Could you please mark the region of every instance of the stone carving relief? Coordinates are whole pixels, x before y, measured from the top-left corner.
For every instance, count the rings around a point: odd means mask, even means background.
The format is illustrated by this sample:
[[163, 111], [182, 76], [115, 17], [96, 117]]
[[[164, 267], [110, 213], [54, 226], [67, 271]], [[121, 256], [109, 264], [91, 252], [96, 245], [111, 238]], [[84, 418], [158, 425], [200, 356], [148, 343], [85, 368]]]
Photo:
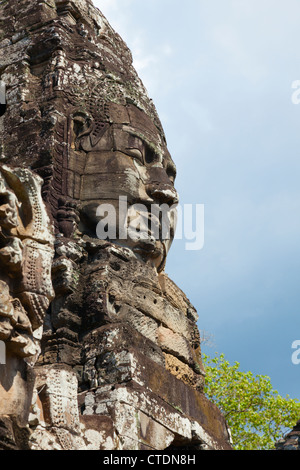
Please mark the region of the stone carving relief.
[[[163, 449], [171, 445], [218, 448], [228, 447], [227, 428], [222, 416], [203, 396], [204, 371], [202, 364], [197, 312], [181, 290], [172, 282], [164, 271], [167, 255], [174, 237], [178, 196], [175, 186], [176, 168], [168, 150], [164, 132], [154, 105], [132, 65], [132, 55], [124, 42], [90, 0], [42, 0], [36, 4], [29, 0], [7, 0], [0, 21], [5, 38], [0, 41], [0, 79], [7, 83], [7, 111], [0, 123], [0, 169], [0, 339], [6, 342], [8, 353], [29, 363], [34, 376], [31, 385], [23, 367], [12, 368], [23, 380], [5, 382], [0, 374], [0, 386], [16, 393], [8, 410], [0, 409], [0, 449], [9, 447], [2, 435], [3, 416], [10, 415], [6, 427], [18, 431], [11, 439], [11, 447], [48, 450], [61, 449], [142, 449]], [[97, 231], [105, 218], [97, 210], [104, 204], [113, 208], [115, 216], [106, 237], [100, 238]], [[151, 208], [167, 206], [168, 236], [163, 233], [163, 219]], [[15, 402], [25, 412], [21, 423], [15, 423]], [[15, 439], [20, 429], [30, 434], [25, 444]], [[141, 220], [139, 231], [133, 230], [135, 217]], [[19, 400], [21, 385], [24, 399]]]
[[53, 297], [53, 291], [51, 277], [51, 267], [54, 250], [53, 245], [53, 237], [49, 219], [41, 197], [41, 178], [33, 174], [30, 170], [2, 165], [0, 169], [0, 312], [0, 340], [5, 341], [9, 351], [18, 356], [26, 358], [36, 359], [40, 350], [40, 342], [45, 314]]

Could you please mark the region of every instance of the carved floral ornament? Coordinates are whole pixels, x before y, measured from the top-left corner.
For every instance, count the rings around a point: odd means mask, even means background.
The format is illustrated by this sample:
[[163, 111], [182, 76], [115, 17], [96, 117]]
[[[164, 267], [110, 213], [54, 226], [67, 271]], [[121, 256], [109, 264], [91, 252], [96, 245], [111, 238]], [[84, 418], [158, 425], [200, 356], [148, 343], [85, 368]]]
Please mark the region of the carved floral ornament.
[[0, 279], [0, 340], [6, 342], [8, 350], [22, 357], [36, 357], [39, 353], [39, 341], [41, 337], [44, 315], [53, 297], [53, 292], [51, 280], [51, 266], [53, 255], [53, 237], [50, 223], [41, 196], [42, 179], [26, 169], [15, 168], [3, 165], [0, 168], [0, 264], [1, 268]]

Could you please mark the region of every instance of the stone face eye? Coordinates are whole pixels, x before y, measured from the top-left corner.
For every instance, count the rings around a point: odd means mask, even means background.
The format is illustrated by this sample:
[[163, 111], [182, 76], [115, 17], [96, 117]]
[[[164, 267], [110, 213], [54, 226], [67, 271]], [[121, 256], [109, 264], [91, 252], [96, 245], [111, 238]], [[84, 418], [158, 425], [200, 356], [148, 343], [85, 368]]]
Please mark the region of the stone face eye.
[[127, 148], [126, 151], [127, 154], [143, 163], [143, 155], [141, 150], [136, 148]]
[[3, 116], [6, 110], [6, 86], [4, 82], [2, 81], [0, 81], [0, 116]]
[[128, 135], [128, 146], [126, 149], [126, 153], [132, 157], [138, 160], [143, 164], [144, 162], [144, 144], [142, 140], [138, 137], [132, 135]]
[[158, 157], [156, 153], [150, 147], [146, 145], [145, 148], [145, 161], [148, 165], [149, 164], [156, 162], [158, 159]]

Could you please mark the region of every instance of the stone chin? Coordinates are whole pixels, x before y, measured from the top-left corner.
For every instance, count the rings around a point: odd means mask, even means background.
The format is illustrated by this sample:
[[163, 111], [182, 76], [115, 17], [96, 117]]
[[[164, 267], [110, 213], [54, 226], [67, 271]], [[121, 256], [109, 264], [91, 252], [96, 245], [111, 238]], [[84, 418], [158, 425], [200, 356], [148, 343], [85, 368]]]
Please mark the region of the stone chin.
[[[154, 238], [151, 234], [143, 233], [140, 237], [135, 239], [133, 234], [131, 238], [131, 242], [127, 243], [127, 246], [132, 249], [135, 254], [145, 262], [153, 265], [156, 269], [158, 273], [162, 271], [165, 267], [168, 253], [172, 243], [173, 239], [173, 235], [172, 235], [170, 239], [162, 240], [158, 240]], [[170, 232], [173, 234], [173, 230]], [[115, 243], [119, 244], [118, 241]]]
[[[151, 211], [147, 201], [131, 206], [116, 200], [99, 200], [95, 201], [88, 201], [82, 204], [80, 210], [80, 217], [79, 232], [84, 235], [101, 240], [106, 240], [115, 244], [129, 249], [140, 259], [153, 267], [160, 273], [165, 267], [167, 255], [173, 241], [176, 223], [176, 218], [172, 209], [164, 218], [164, 223], [160, 221], [159, 217]], [[167, 230], [165, 239], [163, 237], [163, 227], [166, 223]], [[127, 197], [123, 196], [127, 202]]]
[[166, 262], [167, 254], [167, 250], [166, 243], [161, 241], [154, 241], [145, 239], [140, 241], [136, 242], [135, 246], [132, 247], [132, 251], [145, 262], [147, 262], [151, 264], [155, 267], [158, 272], [160, 272], [164, 269]]
[[[136, 230], [128, 228], [126, 231], [126, 238], [108, 237], [97, 236], [98, 239], [106, 240], [117, 245], [130, 249], [138, 258], [154, 267], [159, 273], [164, 269], [168, 252], [172, 243], [172, 239], [168, 240], [162, 240], [156, 239], [150, 231], [145, 231], [137, 232]], [[81, 213], [81, 220], [87, 221], [88, 225], [83, 224], [79, 227], [82, 234], [90, 236], [90, 238], [95, 238], [95, 232], [97, 235], [97, 229], [96, 216], [92, 217], [89, 213], [92, 212], [90, 206], [85, 206], [84, 210]], [[119, 233], [119, 226], [117, 225], [112, 228], [112, 232]], [[91, 224], [91, 220], [93, 220], [93, 224]]]

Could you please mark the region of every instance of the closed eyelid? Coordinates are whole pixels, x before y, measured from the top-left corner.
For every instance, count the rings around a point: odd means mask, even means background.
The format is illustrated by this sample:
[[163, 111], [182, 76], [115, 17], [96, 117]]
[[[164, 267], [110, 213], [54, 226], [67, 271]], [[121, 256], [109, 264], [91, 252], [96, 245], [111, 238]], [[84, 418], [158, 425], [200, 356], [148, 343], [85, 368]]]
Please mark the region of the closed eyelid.
[[143, 155], [140, 149], [136, 148], [126, 148], [125, 150], [128, 155], [139, 160], [143, 163]]
[[133, 130], [123, 127], [123, 131], [126, 130], [128, 134], [128, 146], [125, 151], [129, 153], [128, 154], [141, 159], [145, 165], [155, 165], [159, 164], [163, 165], [163, 159], [164, 161], [163, 153], [156, 148], [146, 137], [139, 135], [135, 134]]
[[139, 148], [140, 150], [143, 149], [144, 145], [144, 144], [143, 140], [139, 137], [132, 134], [128, 134], [128, 146], [131, 148]]

